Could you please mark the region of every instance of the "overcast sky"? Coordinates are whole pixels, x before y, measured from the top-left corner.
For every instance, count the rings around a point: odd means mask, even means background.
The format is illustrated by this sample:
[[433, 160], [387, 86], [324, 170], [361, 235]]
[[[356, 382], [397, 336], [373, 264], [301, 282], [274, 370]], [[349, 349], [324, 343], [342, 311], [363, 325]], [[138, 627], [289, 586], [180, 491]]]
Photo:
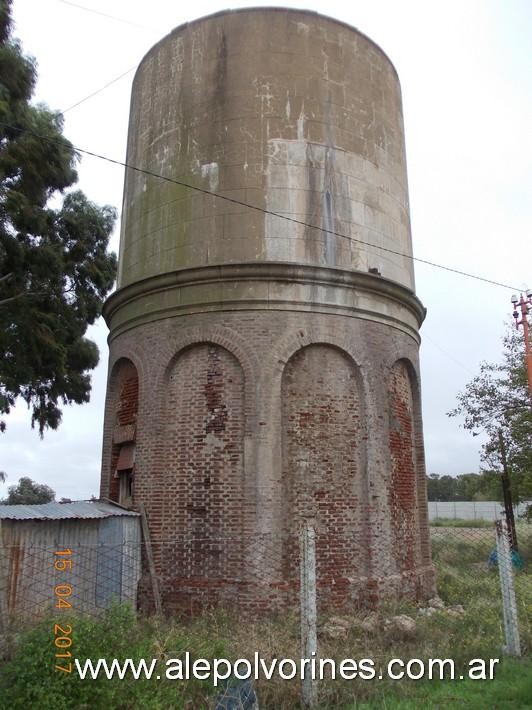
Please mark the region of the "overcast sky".
[[[321, 1], [291, 2], [291, 7], [315, 10], [347, 22], [377, 42], [396, 65], [402, 85], [414, 251], [415, 256], [509, 284], [515, 289], [497, 287], [416, 263], [417, 293], [429, 311], [422, 329], [421, 357], [427, 472], [456, 473], [479, 470], [478, 442], [445, 415], [455, 404], [457, 392], [477, 373], [480, 360], [499, 360], [504, 323], [511, 321], [511, 292], [532, 285], [532, 3], [527, 0], [447, 0], [443, 2], [396, 0]], [[191, 4], [159, 0], [79, 0], [79, 6], [59, 0], [14, 0], [15, 35], [22, 41], [24, 51], [37, 59], [39, 76], [36, 99], [64, 111], [124, 73], [128, 73], [95, 96], [66, 111], [64, 133], [75, 145], [120, 160], [125, 160], [129, 100], [134, 68], [148, 49], [175, 26], [225, 8], [223, 4], [207, 0]], [[30, 428], [29, 413], [21, 403], [7, 419], [8, 429], [0, 438], [0, 469], [8, 472], [7, 486], [25, 475], [51, 486], [59, 497], [86, 498], [98, 492], [107, 359], [107, 328], [103, 321], [89, 331], [101, 350], [101, 363], [94, 374], [91, 404], [67, 408], [59, 431], [47, 432], [43, 441]], [[79, 167], [79, 185], [94, 202], [122, 207], [123, 168], [85, 156]], [[119, 224], [112, 240], [112, 248], [118, 249]], [[230, 7], [246, 7], [249, 3], [234, 3]], [[0, 484], [0, 498], [7, 487]]]

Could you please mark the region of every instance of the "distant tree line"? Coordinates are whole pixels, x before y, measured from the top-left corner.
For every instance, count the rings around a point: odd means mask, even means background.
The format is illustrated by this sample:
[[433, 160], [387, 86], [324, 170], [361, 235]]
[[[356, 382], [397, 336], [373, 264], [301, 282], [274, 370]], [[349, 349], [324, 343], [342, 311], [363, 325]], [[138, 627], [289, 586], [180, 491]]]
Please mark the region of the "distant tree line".
[[428, 501], [485, 501], [489, 500], [502, 501], [501, 473], [488, 470], [480, 473], [466, 473], [455, 476], [448, 475], [428, 474], [427, 479]]

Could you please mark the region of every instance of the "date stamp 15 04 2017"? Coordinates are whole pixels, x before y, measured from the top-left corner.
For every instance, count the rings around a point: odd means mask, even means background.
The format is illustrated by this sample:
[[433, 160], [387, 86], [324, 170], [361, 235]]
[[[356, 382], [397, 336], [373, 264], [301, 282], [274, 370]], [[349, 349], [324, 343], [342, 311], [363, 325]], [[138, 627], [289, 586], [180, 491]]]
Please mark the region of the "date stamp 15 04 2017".
[[[61, 672], [68, 673], [72, 672], [72, 651], [70, 650], [72, 645], [72, 625], [68, 623], [54, 623], [55, 670]], [[69, 599], [72, 595], [72, 585], [64, 581], [62, 581], [54, 586], [55, 609], [72, 609], [72, 604]], [[73, 552], [69, 549], [55, 551], [53, 563], [54, 568], [57, 572], [66, 573], [72, 570], [73, 564]]]

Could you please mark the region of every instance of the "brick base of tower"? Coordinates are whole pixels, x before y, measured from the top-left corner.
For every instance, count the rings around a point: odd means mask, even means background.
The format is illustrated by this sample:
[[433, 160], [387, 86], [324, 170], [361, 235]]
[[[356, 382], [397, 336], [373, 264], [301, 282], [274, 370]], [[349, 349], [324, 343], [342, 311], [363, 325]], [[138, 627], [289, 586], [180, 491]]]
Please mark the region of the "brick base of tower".
[[[299, 530], [309, 520], [316, 528], [318, 602], [320, 606], [374, 605], [389, 595], [426, 598], [433, 593], [434, 578], [430, 557], [418, 367], [418, 343], [405, 329], [348, 315], [276, 310], [239, 310], [168, 317], [127, 329], [112, 338], [105, 420], [101, 496], [118, 499], [115, 467], [121, 445], [134, 445], [133, 506], [143, 503], [147, 512], [156, 569], [166, 610], [187, 613], [218, 604], [265, 612], [297, 604], [299, 588]], [[150, 606], [149, 579], [143, 578], [140, 605]]]

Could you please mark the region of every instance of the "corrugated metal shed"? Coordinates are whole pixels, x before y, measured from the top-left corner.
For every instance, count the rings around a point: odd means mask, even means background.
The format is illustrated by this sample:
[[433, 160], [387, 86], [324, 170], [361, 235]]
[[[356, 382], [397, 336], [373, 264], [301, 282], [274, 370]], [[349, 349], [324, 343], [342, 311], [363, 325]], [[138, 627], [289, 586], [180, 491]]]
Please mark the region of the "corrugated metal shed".
[[52, 502], [44, 504], [32, 505], [0, 505], [0, 519], [11, 520], [59, 520], [72, 518], [79, 519], [95, 519], [116, 516], [139, 516], [138, 512], [126, 510], [118, 506], [102, 501], [74, 501], [76, 502], [64, 503]]
[[[14, 615], [35, 616], [54, 613], [57, 606], [56, 585], [66, 585], [58, 588], [69, 591], [68, 600], [73, 612], [94, 614], [108, 607], [115, 601], [127, 601], [136, 606], [137, 587], [141, 571], [141, 535], [140, 514], [103, 501], [83, 501], [70, 503], [52, 503], [40, 505], [26, 505], [0, 506], [0, 621]], [[71, 559], [71, 564], [55, 563], [59, 559]]]

